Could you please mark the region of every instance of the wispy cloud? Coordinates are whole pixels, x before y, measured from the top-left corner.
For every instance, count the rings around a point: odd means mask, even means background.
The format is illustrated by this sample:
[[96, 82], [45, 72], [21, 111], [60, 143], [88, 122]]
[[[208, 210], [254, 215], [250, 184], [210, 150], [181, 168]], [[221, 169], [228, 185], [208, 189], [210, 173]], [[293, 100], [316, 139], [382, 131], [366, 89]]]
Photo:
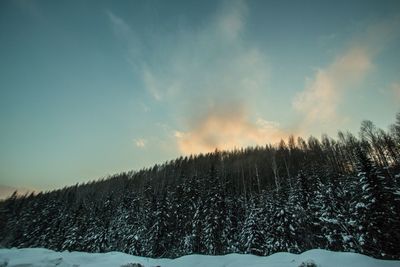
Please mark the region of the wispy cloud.
[[[243, 38], [248, 10], [246, 4], [242, 1], [235, 1], [221, 7], [208, 24], [195, 31], [187, 31], [183, 28], [179, 35], [175, 38], [174, 49], [167, 49], [169, 55], [164, 58], [163, 62], [147, 64], [143, 76], [147, 89], [156, 99], [171, 103], [171, 108], [181, 118], [178, 122], [181, 127], [174, 133], [180, 151], [186, 154], [210, 151], [216, 148], [225, 149], [250, 145], [262, 145], [268, 142], [276, 142], [277, 129], [255, 123], [254, 112], [251, 107], [255, 99], [266, 90], [269, 73], [269, 67], [265, 56], [261, 50], [251, 44]], [[158, 68], [163, 64], [168, 68]]]
[[[249, 11], [244, 1], [225, 2], [207, 22], [195, 28], [183, 24], [177, 26], [175, 32], [153, 36], [140, 35], [121, 18], [112, 13], [107, 14], [116, 34], [122, 35], [129, 43], [129, 51], [128, 59], [132, 64], [136, 76], [142, 83], [144, 88], [156, 105], [163, 105], [162, 109], [168, 111], [168, 123], [176, 129], [174, 137], [179, 150], [184, 153], [190, 153], [208, 151], [216, 148], [227, 149], [244, 145], [260, 145], [269, 142], [276, 142], [278, 138], [287, 136], [286, 131], [276, 124], [271, 124], [267, 127], [257, 122], [257, 110], [256, 103], [260, 103], [260, 98], [268, 96], [270, 66], [264, 51], [252, 43], [246, 36], [246, 24]], [[301, 121], [296, 125], [291, 125], [294, 134], [310, 134], [308, 129], [328, 120], [331, 126], [339, 127], [336, 123], [346, 121], [339, 116], [337, 110], [347, 92], [361, 84], [368, 73], [375, 68], [374, 58], [398, 32], [399, 18], [392, 18], [380, 23], [376, 23], [349, 41], [347, 47], [326, 66], [317, 69], [313, 77], [307, 79], [305, 87], [292, 100], [293, 111], [301, 114]], [[262, 114], [268, 122], [269, 114]], [[328, 35], [328, 39], [335, 38], [335, 35]], [[264, 104], [268, 104], [269, 99], [265, 99]]]
[[227, 98], [235, 100], [251, 96], [265, 88], [269, 70], [265, 55], [256, 47], [249, 44], [242, 36], [245, 26], [247, 10], [245, 2], [241, 1], [231, 1], [225, 3], [207, 23], [196, 29], [188, 28], [184, 25], [177, 25], [177, 31], [171, 34], [152, 36], [138, 34], [125, 20], [110, 11], [107, 14], [116, 34], [129, 41], [129, 60], [135, 67], [135, 71], [143, 83], [144, 87], [155, 100], [176, 104], [181, 108], [185, 104], [191, 108], [204, 104], [220, 101]]
[[307, 79], [305, 87], [303, 91], [297, 94], [292, 103], [295, 110], [300, 111], [304, 117], [300, 124], [303, 133], [313, 125], [328, 121], [332, 124], [341, 120], [338, 116], [337, 109], [347, 91], [357, 87], [357, 85], [363, 81], [366, 76], [374, 67], [373, 60], [378, 53], [384, 48], [389, 41], [399, 34], [398, 30], [400, 25], [399, 17], [395, 17], [373, 25], [367, 28], [364, 33], [354, 37], [347, 49], [342, 54], [338, 55], [332, 63], [324, 68], [317, 69], [314, 78]]
[[225, 39], [230, 40], [235, 40], [239, 38], [239, 34], [242, 32], [245, 25], [245, 20], [247, 13], [247, 7], [244, 1], [232, 1], [232, 5], [226, 5], [221, 13], [219, 17], [217, 17], [216, 23], [217, 27], [217, 31], [221, 33]]
[[127, 21], [110, 10], [106, 9], [105, 13], [109, 20], [112, 30], [116, 37], [120, 40], [122, 45], [127, 51], [127, 55], [126, 60], [137, 70], [141, 68], [143, 63], [141, 60], [139, 60], [144, 51], [143, 48], [144, 47], [140, 37], [133, 27], [131, 27]]
[[147, 142], [148, 141], [142, 138], [137, 138], [139, 139], [134, 139], [134, 143], [136, 147], [140, 148], [144, 148], [146, 146]]
[[[278, 129], [276, 125], [268, 125], [258, 122], [253, 107], [256, 100], [266, 92], [269, 73], [269, 67], [265, 54], [244, 37], [248, 10], [245, 1], [226, 1], [206, 23], [195, 29], [180, 24], [174, 34], [154, 37], [158, 40], [151, 40], [148, 47], [144, 48], [137, 43], [132, 45], [132, 49], [143, 49], [147, 57], [131, 56], [131, 60], [135, 62], [135, 66], [140, 66], [137, 73], [148, 93], [161, 105], [165, 105], [171, 114], [176, 120], [177, 130], [174, 136], [179, 150], [183, 153], [193, 153], [209, 151], [216, 148], [225, 149], [249, 145], [258, 145], [276, 141]], [[120, 27], [122, 32], [127, 32], [125, 25], [121, 20], [110, 16], [111, 20], [115, 26]]]
[[367, 72], [373, 67], [371, 60], [371, 55], [366, 48], [359, 46], [351, 47], [351, 48], [342, 55], [336, 58], [332, 64], [323, 69], [318, 69], [313, 79], [308, 80], [305, 89], [297, 95], [293, 102], [294, 108], [304, 114], [304, 119], [301, 123], [303, 127], [308, 127], [313, 123], [319, 123], [322, 121], [336, 119], [336, 109], [341, 100], [344, 91], [350, 89], [352, 85], [362, 80]]
[[160, 101], [162, 98], [162, 92], [161, 94], [162, 89], [162, 85], [160, 85], [158, 80], [156, 78], [151, 71], [144, 67], [142, 71], [143, 79], [144, 84], [148, 91], [153, 97], [155, 100]]
[[129, 37], [132, 35], [132, 31], [130, 26], [120, 17], [115, 14], [109, 10], [106, 10], [106, 13], [112, 24], [114, 33], [119, 36], [125, 38]]
[[393, 94], [395, 99], [400, 102], [400, 83], [392, 83], [390, 86], [390, 88]]

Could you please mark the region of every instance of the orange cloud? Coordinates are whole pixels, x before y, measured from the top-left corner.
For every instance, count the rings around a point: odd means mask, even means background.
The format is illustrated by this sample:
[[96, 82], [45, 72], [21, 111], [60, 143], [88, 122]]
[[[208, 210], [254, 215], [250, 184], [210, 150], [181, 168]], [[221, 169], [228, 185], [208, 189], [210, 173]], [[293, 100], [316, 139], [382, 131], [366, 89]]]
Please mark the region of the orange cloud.
[[345, 118], [339, 118], [336, 111], [338, 106], [348, 90], [355, 87], [358, 83], [362, 82], [364, 78], [373, 67], [373, 59], [390, 41], [399, 36], [400, 16], [395, 16], [373, 25], [367, 28], [365, 32], [356, 37], [349, 43], [349, 47], [342, 54], [338, 55], [332, 63], [324, 68], [318, 69], [313, 79], [308, 80], [303, 91], [296, 95], [292, 103], [295, 110], [301, 112], [303, 116], [303, 120], [299, 123], [301, 134], [308, 133], [310, 128], [313, 126], [328, 122], [331, 126], [341, 121], [345, 121]]
[[266, 121], [260, 118], [255, 121], [250, 120], [246, 109], [242, 106], [238, 105], [233, 105], [219, 107], [211, 109], [207, 114], [196, 119], [191, 122], [192, 126], [190, 130], [186, 132], [175, 131], [175, 136], [177, 140], [180, 151], [186, 154], [191, 154], [209, 152], [216, 149], [223, 150], [227, 150], [249, 146], [260, 145], [264, 145], [268, 143], [274, 143], [287, 136], [283, 131], [279, 129], [276, 123]]
[[311, 123], [316, 123], [330, 119], [335, 119], [336, 113], [336, 108], [341, 98], [343, 91], [349, 88], [356, 83], [359, 82], [372, 67], [371, 56], [367, 49], [360, 47], [353, 47], [341, 56], [336, 59], [333, 63], [326, 68], [318, 70], [314, 79], [308, 82], [305, 90], [298, 94], [294, 100], [293, 105], [296, 110], [303, 112], [305, 116], [302, 125], [307, 128]]

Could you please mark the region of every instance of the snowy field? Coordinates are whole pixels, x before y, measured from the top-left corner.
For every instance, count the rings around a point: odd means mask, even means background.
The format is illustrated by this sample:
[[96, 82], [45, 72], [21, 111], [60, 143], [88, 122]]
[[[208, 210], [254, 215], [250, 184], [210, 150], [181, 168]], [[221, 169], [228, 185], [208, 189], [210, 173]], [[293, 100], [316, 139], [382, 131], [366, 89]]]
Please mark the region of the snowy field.
[[298, 255], [287, 253], [278, 253], [265, 257], [260, 257], [252, 255], [231, 254], [222, 256], [189, 255], [175, 259], [154, 259], [134, 256], [118, 252], [102, 253], [62, 252], [55, 252], [50, 250], [38, 248], [29, 248], [25, 249], [0, 249], [0, 267], [51, 267], [55, 266], [62, 267], [118, 267], [125, 266], [127, 267], [138, 266], [133, 263], [139, 263], [146, 267], [156, 266], [165, 267], [188, 267], [192, 266], [199, 267], [287, 267], [308, 267], [312, 263], [319, 267], [395, 267], [400, 267], [400, 261], [391, 261], [379, 260], [362, 255], [353, 253], [335, 252], [317, 249], [308, 251]]

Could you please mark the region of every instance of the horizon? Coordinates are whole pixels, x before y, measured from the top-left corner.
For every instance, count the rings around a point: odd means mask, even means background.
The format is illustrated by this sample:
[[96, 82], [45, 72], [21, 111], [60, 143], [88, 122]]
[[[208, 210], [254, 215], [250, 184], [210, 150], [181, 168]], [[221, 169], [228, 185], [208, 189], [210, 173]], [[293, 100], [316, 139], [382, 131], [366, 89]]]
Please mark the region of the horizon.
[[4, 197], [3, 190], [20, 189], [46, 191], [95, 180], [120, 172], [143, 169], [181, 156], [276, 143], [292, 134], [306, 138], [311, 135], [319, 139], [323, 133], [335, 138], [338, 130], [349, 131], [357, 136], [361, 121], [370, 120], [385, 131], [400, 110], [400, 3], [396, 1], [353, 1], [349, 2], [307, 1], [295, 3], [288, 1], [172, 1], [168, 2], [156, 1], [16, 1], [0, 2], [0, 55], [2, 59], [0, 82], [0, 112], [2, 137], [0, 143], [0, 198]]

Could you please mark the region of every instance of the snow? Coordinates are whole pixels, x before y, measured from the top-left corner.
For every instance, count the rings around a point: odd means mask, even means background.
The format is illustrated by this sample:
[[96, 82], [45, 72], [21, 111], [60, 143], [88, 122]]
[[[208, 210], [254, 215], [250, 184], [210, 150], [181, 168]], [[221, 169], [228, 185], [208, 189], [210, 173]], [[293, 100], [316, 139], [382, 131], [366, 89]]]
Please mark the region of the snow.
[[363, 203], [357, 203], [356, 205], [356, 209], [365, 208], [366, 208], [366, 205]]
[[400, 267], [400, 261], [394, 261], [380, 260], [359, 254], [347, 252], [335, 252], [318, 249], [310, 250], [298, 255], [284, 252], [275, 254], [265, 257], [261, 257], [253, 255], [231, 254], [220, 256], [192, 255], [185, 256], [175, 259], [154, 259], [134, 256], [118, 252], [100, 253], [70, 252], [57, 252], [40, 248], [14, 249], [0, 249], [0, 266], [15, 267], [19, 266], [30, 267], [51, 267], [55, 266], [62, 267], [118, 267], [132, 263], [139, 263], [146, 267], [154, 266], [167, 267], [199, 267], [203, 266], [212, 267], [220, 267], [224, 266], [229, 267], [292, 267], [307, 266], [306, 263], [314, 263], [319, 267], [390, 267]]

